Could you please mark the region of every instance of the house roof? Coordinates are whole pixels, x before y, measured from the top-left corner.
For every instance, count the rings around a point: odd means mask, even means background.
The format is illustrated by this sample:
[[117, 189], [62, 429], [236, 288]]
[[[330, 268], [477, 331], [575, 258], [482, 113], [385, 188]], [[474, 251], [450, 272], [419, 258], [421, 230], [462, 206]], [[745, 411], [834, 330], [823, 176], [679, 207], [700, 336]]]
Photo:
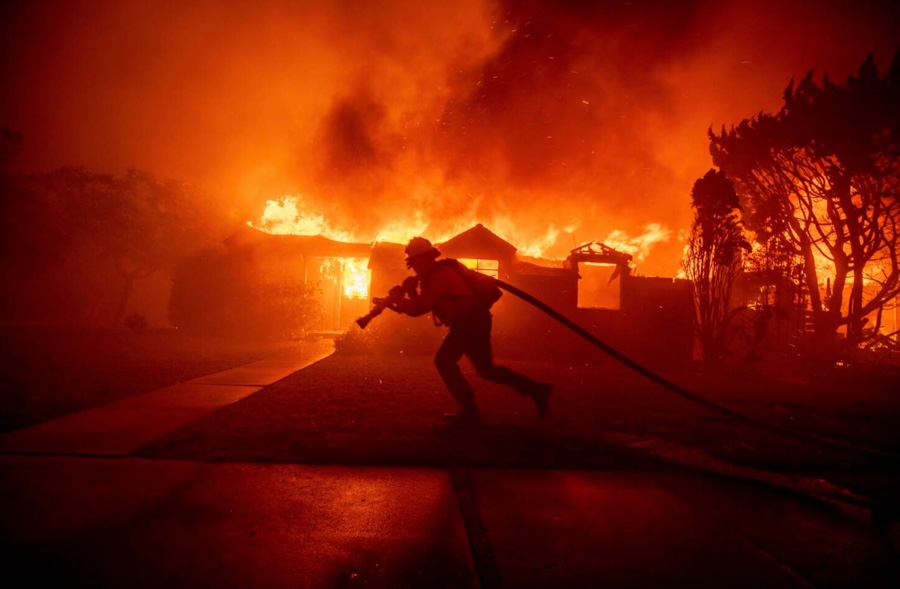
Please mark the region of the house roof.
[[598, 263], [606, 263], [627, 266], [633, 258], [630, 254], [619, 251], [600, 242], [595, 241], [583, 244], [572, 250], [566, 262], [578, 262], [580, 261]]
[[224, 241], [228, 247], [270, 247], [281, 251], [286, 250], [293, 251], [298, 254], [314, 256], [365, 258], [369, 257], [372, 248], [372, 244], [362, 243], [349, 243], [332, 240], [320, 235], [283, 235], [269, 234], [247, 225], [242, 225], [237, 231]]
[[[434, 244], [444, 257], [453, 258], [469, 258], [511, 260], [515, 257], [516, 248], [486, 228], [482, 224], [478, 224], [443, 243]], [[369, 269], [379, 268], [384, 269], [406, 269], [405, 258], [405, 245], [387, 242], [376, 242], [373, 246], [369, 263]]]
[[461, 233], [447, 241], [436, 246], [444, 256], [458, 258], [505, 259], [512, 259], [518, 249], [504, 240], [479, 223], [473, 227]]
[[561, 266], [555, 267], [545, 266], [522, 260], [517, 260], [513, 267], [515, 273], [533, 276], [573, 277], [578, 275], [572, 269]]
[[368, 265], [368, 269], [406, 269], [405, 258], [405, 246], [401, 244], [386, 242], [377, 242], [373, 245]]

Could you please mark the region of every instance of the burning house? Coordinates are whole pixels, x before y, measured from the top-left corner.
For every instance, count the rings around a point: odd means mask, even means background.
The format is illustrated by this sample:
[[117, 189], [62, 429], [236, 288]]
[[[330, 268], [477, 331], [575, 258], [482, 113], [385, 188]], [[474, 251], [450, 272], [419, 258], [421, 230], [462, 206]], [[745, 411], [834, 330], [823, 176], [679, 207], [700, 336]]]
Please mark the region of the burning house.
[[342, 242], [319, 235], [276, 235], [263, 232], [248, 226], [244, 226], [224, 243], [230, 253], [251, 258], [261, 276], [290, 284], [314, 285], [320, 290], [321, 318], [314, 327], [315, 331], [325, 333], [342, 331], [348, 327], [354, 319], [368, 310], [371, 280], [370, 273], [367, 267], [372, 248], [371, 244]]
[[[534, 258], [518, 254], [518, 249], [480, 224], [436, 245], [443, 256], [455, 258], [474, 270], [503, 280], [534, 295], [625, 352], [641, 359], [664, 363], [690, 361], [693, 345], [690, 286], [686, 280], [635, 276], [631, 270], [631, 256], [600, 243], [587, 243], [573, 250], [565, 261]], [[317, 327], [322, 334], [336, 334], [349, 328], [355, 319], [368, 311], [372, 296], [381, 296], [410, 274], [405, 264], [403, 244], [381, 241], [372, 244], [343, 242], [321, 236], [273, 235], [246, 226], [226, 242], [229, 247], [259, 260], [260, 272], [301, 283], [317, 285], [321, 292], [322, 318]], [[589, 353], [576, 337], [530, 306], [507, 293], [494, 307], [496, 337], [502, 353], [522, 357], [580, 357]], [[439, 335], [428, 318], [412, 320], [387, 314], [378, 319], [384, 333], [405, 337], [434, 338]]]

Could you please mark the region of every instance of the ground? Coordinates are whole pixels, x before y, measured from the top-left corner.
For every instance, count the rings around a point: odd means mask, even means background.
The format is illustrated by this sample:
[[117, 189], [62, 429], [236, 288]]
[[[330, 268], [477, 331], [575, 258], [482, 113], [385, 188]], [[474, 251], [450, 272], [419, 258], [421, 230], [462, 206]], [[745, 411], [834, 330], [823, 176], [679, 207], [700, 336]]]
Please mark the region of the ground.
[[[900, 478], [893, 468], [895, 460], [787, 435], [702, 408], [612, 362], [574, 365], [507, 362], [513, 368], [555, 385], [549, 417], [538, 422], [533, 404], [511, 390], [481, 381], [470, 367], [466, 373], [475, 385], [485, 424], [478, 430], [442, 433], [441, 414], [456, 409], [427, 356], [334, 356], [157, 440], [138, 451], [141, 456], [170, 459], [317, 463], [321, 464], [467, 466], [594, 469], [603, 468], [659, 468], [658, 460], [676, 455], [678, 463], [721, 471], [725, 465], [807, 477], [807, 486], [823, 479], [834, 485], [831, 495], [861, 495], [894, 515]], [[889, 389], [858, 391], [756, 379], [707, 379], [682, 374], [681, 380], [707, 397], [730, 408], [767, 421], [900, 454], [900, 438], [894, 429], [900, 415], [900, 399]]]
[[0, 355], [0, 432], [15, 429], [166, 386], [286, 351], [296, 345], [290, 342], [253, 342], [186, 336], [174, 330], [152, 330], [141, 333], [95, 329], [26, 326], [0, 328], [2, 351]]
[[[335, 355], [258, 393], [175, 432], [146, 449], [147, 455], [190, 458], [386, 464], [432, 464], [449, 460], [494, 465], [527, 463], [544, 466], [594, 466], [608, 458], [596, 450], [604, 445], [604, 434], [611, 431], [662, 438], [690, 446], [697, 446], [724, 460], [771, 469], [832, 468], [851, 458], [858, 466], [860, 458], [855, 454], [769, 432], [690, 403], [615, 363], [579, 364], [506, 362], [512, 368], [554, 385], [550, 416], [538, 422], [533, 404], [510, 389], [482, 381], [467, 364], [463, 367], [475, 387], [486, 426], [462, 441], [433, 436], [442, 414], [456, 408], [427, 356], [369, 356]], [[708, 382], [695, 376], [671, 376], [728, 407], [769, 421], [864, 442], [900, 452], [900, 441], [894, 428], [900, 413], [900, 396], [831, 390], [789, 383], [718, 379]]]
[[[773, 431], [696, 406], [609, 360], [590, 364], [506, 362], [512, 368], [554, 385], [550, 415], [541, 422], [531, 401], [510, 390], [481, 381], [467, 364], [464, 369], [476, 388], [485, 423], [479, 428], [446, 430], [442, 414], [455, 409], [428, 356], [336, 354], [291, 374], [291, 360], [268, 360], [94, 410], [94, 419], [60, 420], [0, 437], [0, 445], [25, 442], [0, 456], [0, 525], [7, 568], [32, 575], [35, 585], [67, 577], [76, 586], [375, 586], [534, 587], [653, 586], [892, 587], [898, 579], [896, 498], [899, 487], [894, 460]], [[687, 372], [668, 376], [724, 406], [765, 420], [897, 454], [900, 438], [895, 431], [900, 403], [892, 388], [766, 379], [748, 372], [709, 378]], [[123, 446], [92, 438], [90, 453], [63, 445], [60, 450], [28, 452], [29, 443], [41, 449], [41, 431], [65, 432], [67, 422], [83, 428], [116, 414], [140, 424], [142, 406], [159, 421], [159, 408], [175, 408], [168, 429], [127, 429]], [[115, 376], [134, 387], [146, 382], [137, 370]], [[224, 351], [194, 343], [227, 368]], [[214, 391], [224, 399], [205, 409], [196, 402]], [[197, 368], [186, 361], [178, 375]], [[192, 398], [179, 409], [180, 392]], [[252, 353], [286, 351], [277, 346]]]

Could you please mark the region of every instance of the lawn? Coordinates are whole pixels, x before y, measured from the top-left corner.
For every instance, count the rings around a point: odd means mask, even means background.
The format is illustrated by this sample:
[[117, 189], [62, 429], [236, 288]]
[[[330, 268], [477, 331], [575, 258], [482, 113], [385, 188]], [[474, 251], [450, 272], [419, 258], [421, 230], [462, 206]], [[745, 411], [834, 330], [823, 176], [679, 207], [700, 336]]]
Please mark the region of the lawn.
[[[730, 462], [771, 469], [812, 471], [843, 468], [847, 464], [877, 467], [852, 453], [776, 434], [693, 405], [611, 361], [588, 365], [511, 362], [508, 366], [555, 385], [549, 418], [538, 422], [531, 402], [502, 387], [480, 381], [467, 365], [486, 424], [481, 429], [448, 434], [441, 431], [441, 414], [456, 409], [427, 356], [352, 356], [336, 355], [154, 442], [143, 451], [149, 456], [189, 459], [306, 462], [354, 464], [438, 464], [511, 465], [590, 468], [645, 464], [641, 459], [608, 443], [606, 432], [621, 432], [647, 439], [661, 439], [696, 448]], [[681, 377], [725, 405], [768, 420], [897, 449], [896, 421], [899, 414], [895, 396], [871, 395], [860, 405], [862, 395], [792, 383], [755, 381], [747, 377], [711, 380]]]
[[141, 333], [70, 328], [28, 327], [0, 328], [3, 350], [0, 356], [0, 431], [8, 431], [236, 366], [295, 349], [299, 346], [290, 342], [247, 342], [185, 336], [173, 330], [153, 330]]

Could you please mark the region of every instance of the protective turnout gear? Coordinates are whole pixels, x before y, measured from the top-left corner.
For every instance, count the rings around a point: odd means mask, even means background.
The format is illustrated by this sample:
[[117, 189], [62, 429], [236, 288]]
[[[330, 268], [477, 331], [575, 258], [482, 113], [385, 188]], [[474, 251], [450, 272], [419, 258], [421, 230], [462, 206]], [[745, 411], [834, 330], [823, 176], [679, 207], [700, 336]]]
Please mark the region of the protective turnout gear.
[[530, 398], [534, 401], [540, 420], [548, 414], [548, 400], [551, 393], [550, 385], [537, 382], [504, 366], [494, 364], [491, 347], [491, 338], [492, 316], [488, 311], [479, 311], [466, 316], [450, 327], [450, 331], [437, 352], [434, 360], [437, 370], [463, 413], [467, 415], [478, 414], [473, 389], [463, 375], [458, 363], [463, 355], [467, 356], [480, 376], [486, 380], [505, 385], [514, 389], [523, 396]]
[[442, 262], [436, 262], [426, 273], [420, 277], [419, 292], [398, 303], [398, 311], [413, 316], [419, 316], [431, 312], [441, 324], [451, 326], [463, 317], [479, 308], [479, 301], [472, 290], [458, 271], [450, 265]]
[[431, 243], [428, 239], [421, 237], [413, 237], [405, 248], [406, 262], [415, 257], [427, 255], [435, 258], [441, 254]]
[[[551, 387], [508, 369], [494, 364], [491, 347], [492, 316], [489, 309], [501, 296], [495, 280], [469, 269], [456, 260], [451, 259], [436, 261], [426, 258], [424, 264], [419, 257], [414, 262], [418, 280], [418, 289], [409, 293], [409, 298], [400, 299], [390, 308], [411, 316], [420, 316], [430, 311], [439, 323], [449, 327], [449, 331], [435, 357], [435, 366], [461, 410], [455, 417], [455, 422], [471, 424], [479, 422], [479, 414], [472, 388], [463, 375], [457, 363], [464, 355], [468, 357], [482, 378], [513, 388], [520, 394], [534, 401], [540, 419], [546, 416]], [[433, 255], [437, 252], [424, 238], [415, 238], [406, 249], [409, 257]]]
[[416, 276], [407, 278], [403, 283], [390, 289], [388, 298], [374, 298], [375, 306], [367, 315], [356, 321], [362, 328], [386, 308], [415, 317], [432, 312], [436, 324], [448, 325], [449, 331], [435, 357], [436, 368], [460, 408], [451, 418], [456, 425], [477, 425], [480, 421], [480, 414], [474, 398], [474, 391], [463, 375], [457, 362], [465, 355], [470, 359], [478, 374], [486, 380], [508, 386], [534, 401], [540, 420], [547, 415], [551, 386], [533, 380], [506, 367], [494, 364], [491, 346], [492, 317], [489, 310], [502, 294], [495, 279], [478, 273], [453, 259], [437, 260], [441, 253], [426, 238], [414, 237], [405, 248], [407, 266], [415, 271]]
[[401, 286], [405, 293], [414, 296], [417, 292], [419, 284], [419, 278], [416, 276], [411, 276], [406, 278], [403, 282]]

